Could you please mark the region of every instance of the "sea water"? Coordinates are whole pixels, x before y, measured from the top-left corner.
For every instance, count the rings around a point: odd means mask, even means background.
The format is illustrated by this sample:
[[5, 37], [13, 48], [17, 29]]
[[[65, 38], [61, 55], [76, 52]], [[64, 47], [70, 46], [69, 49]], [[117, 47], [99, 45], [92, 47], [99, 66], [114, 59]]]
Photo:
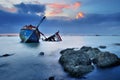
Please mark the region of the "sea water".
[[[84, 77], [86, 78], [73, 78], [68, 75], [68, 73], [64, 72], [63, 68], [62, 67], [59, 63], [60, 54], [59, 52], [64, 49], [69, 48], [76, 48], [78, 49], [82, 47], [83, 46], [89, 46], [99, 48], [100, 45], [103, 45], [108, 47], [105, 49], [99, 49], [102, 51], [108, 51], [115, 54], [120, 57], [120, 46], [114, 45], [116, 43], [120, 43], [120, 36], [62, 36], [63, 41], [59, 42], [50, 42], [40, 41], [40, 43], [22, 43], [20, 42], [20, 38], [17, 36], [14, 37], [0, 37], [0, 55], [7, 54], [14, 54], [14, 55], [7, 57], [0, 57], [0, 80], [47, 80], [50, 76], [54, 76], [56, 80], [120, 80], [120, 66], [114, 67], [113, 68], [101, 69], [96, 68], [91, 72], [87, 74]], [[44, 55], [42, 56], [39, 55], [40, 52], [44, 52]]]

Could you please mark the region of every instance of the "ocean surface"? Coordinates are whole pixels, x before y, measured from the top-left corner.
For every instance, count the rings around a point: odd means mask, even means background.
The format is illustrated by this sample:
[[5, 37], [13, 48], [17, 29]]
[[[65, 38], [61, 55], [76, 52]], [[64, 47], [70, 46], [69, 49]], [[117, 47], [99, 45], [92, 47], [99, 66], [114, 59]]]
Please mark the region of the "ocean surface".
[[[120, 43], [120, 36], [62, 36], [63, 41], [61, 42], [48, 42], [40, 41], [40, 43], [22, 43], [20, 42], [20, 38], [17, 36], [13, 37], [0, 37], [0, 55], [7, 54], [14, 54], [14, 55], [7, 57], [0, 57], [0, 80], [49, 80], [47, 79], [51, 76], [55, 76], [55, 80], [120, 80], [120, 66], [114, 67], [113, 68], [101, 69], [96, 68], [91, 72], [87, 74], [82, 78], [74, 78], [70, 77], [66, 72], [65, 73], [62, 67], [59, 63], [58, 61], [60, 57], [60, 51], [67, 48], [81, 48], [82, 46], [86, 46], [97, 47], [97, 49], [100, 45], [104, 45], [108, 47], [105, 49], [99, 49], [103, 51], [108, 51], [114, 53], [120, 57], [120, 46], [116, 45], [113, 44], [118, 43]], [[40, 52], [44, 52], [45, 53], [44, 56], [40, 56], [39, 54]]]

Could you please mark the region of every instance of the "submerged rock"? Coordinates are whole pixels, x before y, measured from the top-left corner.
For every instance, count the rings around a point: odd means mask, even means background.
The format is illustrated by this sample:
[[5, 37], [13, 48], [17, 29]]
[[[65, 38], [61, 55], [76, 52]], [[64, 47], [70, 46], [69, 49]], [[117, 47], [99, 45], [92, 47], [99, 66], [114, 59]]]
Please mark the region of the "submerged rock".
[[14, 55], [15, 54], [4, 54], [0, 56], [1, 57], [6, 57]]
[[40, 52], [39, 55], [42, 56], [44, 55], [44, 52]]
[[116, 43], [113, 45], [120, 46], [120, 43]]
[[49, 80], [55, 80], [54, 76], [51, 76], [50, 78], [49, 76]]
[[104, 49], [107, 47], [102, 45], [100, 46], [99, 47], [99, 48]]
[[97, 65], [99, 67], [103, 68], [115, 66], [120, 64], [120, 60], [117, 55], [114, 54], [109, 52], [101, 52], [93, 61], [93, 63]]
[[80, 77], [87, 73], [91, 72], [94, 68], [91, 64], [91, 61], [88, 55], [84, 53], [79, 50], [77, 51], [75, 51], [71, 49], [65, 49], [67, 50], [63, 50], [65, 51], [63, 52], [61, 57], [60, 57], [59, 61], [63, 67], [65, 71], [66, 71], [72, 76], [76, 77]]

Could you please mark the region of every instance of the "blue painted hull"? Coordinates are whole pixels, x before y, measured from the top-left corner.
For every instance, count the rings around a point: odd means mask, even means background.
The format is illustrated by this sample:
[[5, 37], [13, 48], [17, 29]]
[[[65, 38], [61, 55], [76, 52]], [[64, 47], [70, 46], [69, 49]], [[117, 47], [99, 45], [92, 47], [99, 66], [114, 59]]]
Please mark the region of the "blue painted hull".
[[38, 30], [26, 29], [21, 29], [20, 34], [21, 41], [27, 43], [35, 42], [39, 42], [40, 36], [39, 31]]

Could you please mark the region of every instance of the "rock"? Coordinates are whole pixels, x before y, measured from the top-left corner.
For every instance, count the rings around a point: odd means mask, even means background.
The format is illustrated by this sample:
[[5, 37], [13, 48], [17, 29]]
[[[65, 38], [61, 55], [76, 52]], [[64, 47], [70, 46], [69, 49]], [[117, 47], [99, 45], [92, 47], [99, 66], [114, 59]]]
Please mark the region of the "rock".
[[109, 52], [101, 52], [93, 61], [93, 63], [97, 65], [98, 67], [103, 68], [112, 67], [113, 66], [120, 65], [120, 60], [117, 55], [113, 54]]
[[99, 48], [104, 49], [107, 47], [102, 45], [100, 46], [99, 47]]
[[66, 49], [65, 49], [61, 51], [60, 50], [60, 54], [71, 53], [71, 51], [74, 51], [74, 48], [68, 48]]
[[15, 54], [4, 54], [0, 56], [1, 57], [6, 57], [14, 55]]
[[87, 52], [87, 51], [92, 49], [92, 47], [88, 47], [84, 46], [80, 49], [82, 52]]
[[83, 75], [88, 73], [92, 71], [94, 68], [91, 64], [91, 61], [88, 55], [84, 53], [79, 50], [77, 51], [72, 50], [74, 49], [68, 49], [64, 50], [61, 51], [63, 51], [62, 54], [62, 55], [59, 60], [60, 64], [63, 66], [64, 70], [68, 72], [71, 76], [75, 77], [79, 77], [83, 76]]
[[116, 43], [113, 45], [120, 46], [120, 43]]
[[40, 52], [39, 55], [42, 56], [44, 55], [44, 52]]
[[76, 77], [80, 77], [90, 72], [94, 69], [93, 65], [91, 65], [92, 62], [97, 66], [100, 68], [105, 68], [114, 66], [119, 65], [120, 65], [120, 60], [117, 55], [114, 54], [109, 52], [103, 52], [101, 51], [97, 48], [95, 48], [83, 46], [82, 48], [78, 50], [74, 50], [74, 48], [68, 48], [64, 50], [63, 50], [59, 53], [61, 53], [61, 56], [59, 60], [60, 64], [63, 66], [64, 70], [70, 74], [71, 76]]
[[49, 80], [55, 80], [54, 77], [55, 76], [51, 76], [50, 78], [49, 76]]
[[95, 58], [96, 58], [96, 57], [101, 51], [97, 48], [87, 47], [83, 46], [80, 50], [81, 51], [88, 55], [89, 55], [89, 57], [91, 60]]

